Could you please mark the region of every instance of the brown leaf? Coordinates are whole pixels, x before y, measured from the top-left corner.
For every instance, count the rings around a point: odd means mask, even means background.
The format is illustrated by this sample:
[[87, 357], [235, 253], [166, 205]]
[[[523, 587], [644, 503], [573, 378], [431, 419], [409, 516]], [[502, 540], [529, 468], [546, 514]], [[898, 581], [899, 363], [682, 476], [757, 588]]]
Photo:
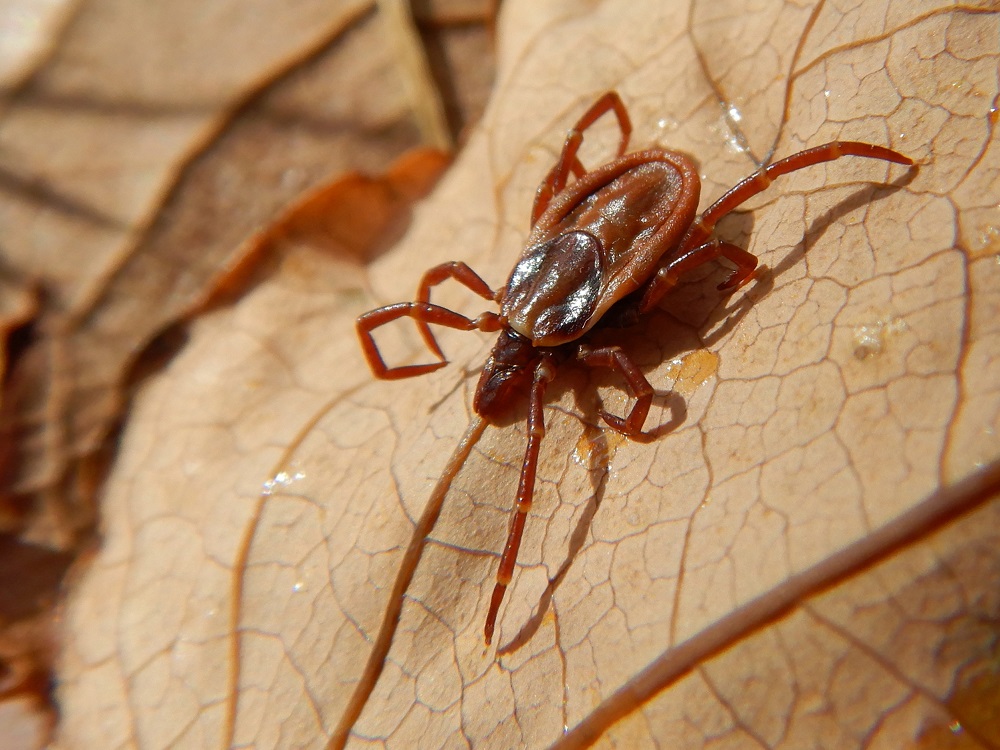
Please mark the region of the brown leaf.
[[[389, 59], [362, 55], [380, 38], [377, 24], [357, 21], [367, 8], [364, 2], [344, 2], [335, 7], [317, 2], [259, 14], [242, 5], [214, 4], [197, 23], [181, 7], [115, 10], [100, 3], [86, 5], [73, 19], [51, 59], [12, 98], [4, 117], [4, 172], [8, 192], [0, 208], [4, 226], [17, 228], [4, 238], [5, 263], [43, 287], [47, 304], [11, 389], [20, 408], [11, 418], [20, 434], [20, 469], [6, 489], [41, 506], [68, 502], [70, 507], [38, 511], [43, 521], [31, 521], [35, 536], [64, 547], [90, 528], [89, 497], [64, 493], [83, 460], [101, 448], [120, 417], [128, 372], [147, 343], [197, 305], [221, 267], [236, 261], [242, 240], [303, 189], [347, 168], [379, 168], [416, 139]], [[356, 90], [367, 87], [374, 96], [366, 103]]]
[[[93, 544], [95, 502], [133, 383], [176, 349], [185, 320], [220, 284], [233, 283], [232, 268], [249, 269], [247, 236], [273, 221], [283, 205], [305, 190], [348, 168], [379, 170], [419, 139], [408, 103], [403, 97], [392, 49], [384, 44], [384, 24], [366, 2], [305, 2], [286, 7], [223, 2], [120, 8], [114, 3], [6, 5], [0, 11], [0, 79], [5, 83], [0, 156], [0, 329], [3, 390], [0, 400], [0, 530], [14, 534], [21, 545], [38, 545], [60, 560]], [[0, 611], [0, 678], [12, 673], [21, 684], [20, 651], [43, 652], [34, 684], [41, 702], [51, 699], [48, 654], [33, 642], [49, 635], [45, 617], [4, 619]], [[6, 548], [0, 551], [0, 589], [22, 606], [42, 596], [51, 610], [61, 578], [12, 575]], [[7, 721], [24, 703], [7, 684], [0, 699], [11, 703], [12, 713], [0, 706], [0, 737], [11, 738], [15, 726]], [[403, 179], [385, 199], [404, 203], [423, 187]]]
[[[6, 278], [0, 273], [0, 382], [5, 382], [9, 379], [10, 353], [10, 340], [13, 335], [32, 321], [37, 314], [39, 305], [37, 290], [21, 279]], [[0, 411], [3, 407], [3, 393], [0, 389]]]
[[[394, 746], [746, 746], [995, 747], [997, 592], [998, 319], [996, 298], [998, 14], [987, 6], [861, 4], [849, 14], [826, 2], [798, 10], [779, 2], [747, 17], [741, 4], [508, 3], [500, 21], [500, 80], [484, 121], [401, 243], [369, 265], [367, 279], [352, 277], [338, 259], [301, 243], [289, 246], [276, 272], [236, 304], [195, 322], [188, 347], [141, 393], [108, 489], [104, 548], [71, 603], [61, 691], [64, 745], [313, 747], [383, 743]], [[473, 419], [470, 401], [489, 338], [446, 331], [439, 338], [453, 365], [412, 382], [374, 382], [357, 348], [351, 319], [364, 309], [411, 297], [422, 270], [445, 260], [464, 259], [494, 286], [504, 281], [526, 235], [532, 193], [558, 153], [566, 129], [600, 91], [620, 90], [635, 122], [634, 147], [655, 143], [693, 153], [704, 175], [703, 206], [765, 159], [837, 138], [887, 143], [921, 162], [912, 181], [897, 167], [851, 158], [787, 176], [719, 231], [759, 255], [771, 272], [730, 300], [719, 300], [714, 270], [690, 281], [639, 327], [611, 338], [632, 352], [655, 387], [681, 396], [660, 400], [646, 425], [678, 423], [649, 443], [625, 441], [600, 427], [598, 398], [619, 414], [628, 402], [616, 381], [566, 367], [549, 395], [536, 501], [498, 631], [499, 650], [483, 648], [482, 627], [524, 448], [523, 411], [456, 450]], [[379, 338], [392, 362], [427, 359], [415, 330], [400, 325]], [[617, 134], [603, 121], [588, 137], [582, 157], [589, 166], [609, 157]], [[434, 298], [467, 314], [483, 302], [448, 286]]]

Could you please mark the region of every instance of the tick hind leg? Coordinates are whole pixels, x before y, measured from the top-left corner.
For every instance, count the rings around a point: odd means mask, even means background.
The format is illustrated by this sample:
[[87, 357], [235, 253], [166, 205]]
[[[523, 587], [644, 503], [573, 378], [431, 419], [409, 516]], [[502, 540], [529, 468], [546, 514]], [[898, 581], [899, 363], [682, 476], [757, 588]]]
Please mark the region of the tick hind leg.
[[889, 148], [853, 141], [835, 141], [796, 153], [762, 168], [736, 185], [710, 206], [694, 221], [678, 245], [675, 258], [662, 267], [647, 288], [640, 306], [641, 311], [647, 311], [675, 284], [679, 276], [703, 263], [723, 256], [737, 264], [737, 270], [719, 288], [726, 291], [733, 291], [750, 279], [757, 262], [756, 256], [734, 245], [718, 241], [709, 241], [716, 224], [726, 215], [751, 198], [767, 189], [776, 178], [807, 167], [849, 156], [877, 159], [913, 167], [912, 159]]
[[734, 292], [748, 282], [754, 275], [758, 261], [757, 257], [739, 246], [714, 239], [676, 257], [660, 268], [648, 284], [639, 306], [640, 312], [645, 313], [655, 306], [666, 293], [677, 285], [681, 277], [689, 271], [715, 259], [722, 257], [735, 264], [738, 268], [722, 283], [718, 287], [719, 291]]
[[372, 332], [383, 325], [403, 317], [413, 318], [419, 324], [434, 324], [462, 330], [498, 331], [501, 327], [499, 316], [491, 312], [483, 313], [473, 320], [446, 308], [424, 302], [402, 302], [373, 310], [358, 317], [356, 323], [361, 345], [369, 366], [376, 377], [383, 379], [398, 379], [426, 374], [444, 366], [448, 363], [440, 353], [440, 347], [435, 347], [442, 361], [432, 363], [391, 367], [386, 364], [372, 336]]
[[531, 224], [533, 226], [552, 200], [565, 186], [570, 172], [578, 179], [587, 172], [577, 157], [577, 153], [582, 143], [584, 132], [608, 111], [613, 111], [618, 121], [621, 135], [617, 156], [621, 157], [627, 148], [632, 129], [631, 121], [626, 109], [617, 92], [611, 91], [601, 96], [581, 117], [568, 134], [559, 159], [538, 188], [532, 212]]
[[639, 369], [620, 347], [614, 346], [591, 349], [581, 346], [577, 355], [577, 359], [588, 366], [609, 368], [615, 370], [624, 378], [636, 401], [626, 418], [619, 417], [602, 410], [601, 416], [608, 425], [617, 431], [629, 436], [634, 436], [640, 434], [651, 404], [654, 391], [651, 385]]
[[543, 399], [545, 390], [555, 375], [555, 367], [551, 355], [544, 355], [535, 369], [529, 400], [528, 427], [528, 442], [521, 470], [514, 514], [496, 576], [496, 582], [490, 604], [484, 629], [485, 641], [487, 645], [491, 643], [500, 606], [512, 578], [527, 516], [532, 504], [540, 445], [545, 433], [543, 410]]
[[743, 203], [768, 188], [776, 178], [811, 166], [839, 159], [845, 156], [855, 156], [875, 159], [912, 166], [912, 159], [891, 149], [866, 143], [847, 141], [834, 141], [802, 151], [773, 163], [741, 181], [705, 210], [688, 231], [682, 241], [680, 248], [681, 252], [704, 243], [708, 238], [719, 220]]

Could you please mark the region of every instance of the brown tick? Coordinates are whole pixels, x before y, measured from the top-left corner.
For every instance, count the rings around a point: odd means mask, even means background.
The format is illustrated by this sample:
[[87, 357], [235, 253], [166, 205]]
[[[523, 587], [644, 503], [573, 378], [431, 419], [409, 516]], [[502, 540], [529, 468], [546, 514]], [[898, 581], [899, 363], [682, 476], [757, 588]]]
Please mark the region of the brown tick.
[[[491, 642], [499, 608], [512, 577], [526, 517], [531, 506], [540, 444], [544, 434], [543, 397], [560, 361], [571, 357], [588, 366], [613, 369], [623, 378], [636, 400], [625, 418], [602, 411], [603, 420], [613, 429], [630, 437], [640, 433], [654, 393], [650, 382], [619, 346], [588, 347], [584, 338], [596, 326], [627, 323], [653, 308], [686, 272], [721, 257], [737, 267], [718, 288], [724, 292], [734, 292], [753, 277], [758, 258], [738, 246], [711, 237], [720, 218], [768, 187], [777, 176], [849, 155], [913, 165], [912, 159], [885, 147], [857, 142], [832, 142], [802, 151], [763, 168], [737, 184], [696, 218], [701, 184], [694, 163], [687, 155], [657, 148], [625, 154], [632, 126], [619, 94], [609, 91], [597, 100], [569, 132], [558, 160], [537, 190], [526, 247], [502, 289], [496, 293], [468, 266], [460, 261], [441, 264], [424, 273], [415, 301], [392, 304], [363, 314], [356, 320], [362, 348], [376, 378], [397, 379], [429, 373], [448, 364], [428, 324], [500, 333], [480, 377], [473, 403], [474, 410], [489, 422], [510, 413], [520, 392], [528, 390], [528, 440], [507, 541], [500, 561], [484, 631], [487, 645]], [[440, 359], [436, 363], [387, 367], [372, 337], [372, 330], [401, 317], [413, 317], [429, 349]], [[576, 156], [586, 130], [609, 110], [616, 115], [621, 132], [617, 159], [588, 172]], [[430, 289], [450, 277], [501, 308], [471, 319], [430, 302]], [[577, 179], [566, 186], [570, 173]]]

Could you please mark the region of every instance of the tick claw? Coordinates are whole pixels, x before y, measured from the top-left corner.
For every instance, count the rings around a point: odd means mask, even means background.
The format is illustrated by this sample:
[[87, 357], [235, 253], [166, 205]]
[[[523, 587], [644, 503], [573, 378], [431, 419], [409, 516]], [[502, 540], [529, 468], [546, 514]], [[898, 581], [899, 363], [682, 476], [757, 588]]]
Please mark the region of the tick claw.
[[629, 428], [626, 421], [622, 418], [602, 410], [601, 415], [602, 419], [613, 429], [618, 432], [623, 434], [630, 435], [635, 432]]

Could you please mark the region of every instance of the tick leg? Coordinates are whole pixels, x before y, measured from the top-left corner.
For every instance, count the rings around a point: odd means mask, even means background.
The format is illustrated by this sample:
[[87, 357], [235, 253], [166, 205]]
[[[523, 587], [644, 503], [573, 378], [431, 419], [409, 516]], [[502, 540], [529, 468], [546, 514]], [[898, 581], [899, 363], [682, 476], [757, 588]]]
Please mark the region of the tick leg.
[[653, 307], [666, 292], [676, 284], [680, 276], [697, 266], [721, 256], [737, 264], [737, 270], [718, 289], [725, 291], [734, 291], [751, 279], [758, 259], [745, 250], [731, 244], [709, 239], [718, 221], [746, 201], [768, 188], [777, 177], [811, 166], [849, 156], [878, 159], [913, 167], [912, 159], [889, 148], [853, 141], [835, 141], [796, 153], [759, 170], [736, 185], [710, 206], [694, 221], [678, 245], [676, 257], [659, 270], [648, 286], [640, 304], [640, 311], [644, 312]]
[[564, 188], [570, 171], [578, 178], [582, 177], [586, 172], [576, 155], [582, 143], [584, 132], [608, 111], [613, 111], [617, 118], [621, 134], [618, 152], [619, 158], [625, 153], [632, 130], [631, 122], [626, 109], [617, 92], [611, 91], [601, 96], [581, 117], [568, 134], [559, 159], [538, 189], [533, 207], [531, 223], [532, 227], [548, 206], [552, 198]]
[[468, 318], [446, 308], [423, 302], [402, 302], [377, 309], [363, 314], [357, 318], [356, 325], [362, 349], [374, 376], [383, 379], [398, 379], [426, 374], [445, 366], [447, 362], [437, 349], [442, 361], [425, 364], [388, 367], [382, 357], [372, 336], [372, 331], [381, 326], [402, 317], [411, 317], [419, 323], [441, 325], [461, 330], [498, 331], [501, 326], [499, 316], [492, 312], [483, 313], [475, 319]]
[[737, 290], [752, 278], [758, 262], [758, 258], [739, 246], [715, 239], [680, 255], [659, 269], [647, 286], [639, 307], [640, 313], [645, 313], [655, 306], [666, 293], [676, 286], [679, 280], [684, 274], [705, 263], [723, 257], [735, 264], [738, 268], [717, 288], [721, 291], [731, 292]]
[[484, 629], [485, 643], [490, 645], [494, 633], [496, 620], [505, 592], [511, 581], [527, 515], [531, 507], [540, 445], [545, 432], [543, 410], [543, 397], [547, 386], [556, 373], [552, 355], [544, 355], [535, 369], [529, 399], [528, 430], [528, 443], [523, 461], [515, 504], [515, 511], [499, 566]]
[[[495, 301], [496, 295], [483, 279], [465, 263], [452, 261], [435, 266], [425, 273], [418, 288], [417, 301], [423, 303], [429, 303], [431, 288], [450, 278], [459, 282], [480, 296], [489, 301]], [[426, 321], [417, 319], [416, 323], [425, 342], [430, 350], [436, 354], [441, 360], [445, 359], [441, 350]]]
[[[531, 224], [532, 228], [548, 206], [554, 196], [565, 186], [566, 178], [566, 170], [561, 159], [548, 174], [538, 188], [532, 210]], [[579, 160], [574, 156], [568, 168], [574, 175], [578, 179], [583, 176], [586, 172]]]
[[619, 346], [613, 346], [591, 349], [581, 346], [577, 354], [577, 359], [591, 367], [605, 367], [617, 371], [626, 381], [636, 400], [628, 416], [624, 419], [602, 410], [601, 416], [608, 425], [617, 431], [626, 435], [633, 436], [640, 433], [652, 401], [654, 391], [651, 385], [639, 369]]
[[856, 156], [883, 160], [910, 166], [914, 165], [912, 159], [891, 149], [870, 144], [850, 141], [835, 141], [796, 153], [759, 170], [736, 185], [703, 212], [689, 229], [679, 245], [679, 252], [683, 253], [706, 242], [720, 219], [743, 203], [764, 190], [778, 177], [814, 165], [835, 160], [845, 156]]

